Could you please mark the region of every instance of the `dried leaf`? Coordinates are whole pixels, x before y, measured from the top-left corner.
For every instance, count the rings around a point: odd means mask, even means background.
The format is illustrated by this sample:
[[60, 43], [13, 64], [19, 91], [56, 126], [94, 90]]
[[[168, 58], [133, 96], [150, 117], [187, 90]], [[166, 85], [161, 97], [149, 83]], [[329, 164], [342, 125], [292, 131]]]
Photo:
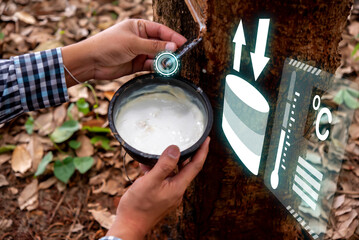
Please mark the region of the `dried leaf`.
[[68, 93], [70, 97], [70, 101], [72, 102], [76, 102], [77, 101], [81, 98], [87, 99], [89, 95], [88, 90], [88, 88], [81, 84], [78, 84], [68, 89]]
[[32, 25], [36, 23], [36, 19], [33, 16], [26, 12], [22, 11], [18, 12], [17, 11], [14, 15], [14, 17], [18, 18], [19, 20], [28, 24], [31, 24]]
[[110, 228], [114, 222], [116, 217], [116, 215], [112, 215], [107, 209], [95, 210], [91, 209], [93, 210], [89, 210], [89, 211], [97, 222], [103, 227], [107, 229], [111, 229]]
[[345, 198], [345, 197], [344, 193], [343, 195], [338, 196], [334, 198], [333, 203], [333, 208], [336, 209], [340, 207], [341, 207], [344, 202]]
[[121, 181], [116, 180], [112, 179], [110, 179], [110, 180], [106, 182], [105, 186], [102, 190], [102, 192], [107, 193], [111, 195], [115, 195], [116, 194], [122, 189], [123, 189], [123, 185]]
[[78, 223], [76, 224], [75, 224], [71, 232], [75, 233], [80, 231], [85, 228], [84, 227], [82, 224]]
[[95, 176], [91, 178], [90, 177], [89, 184], [92, 185], [96, 185], [100, 184], [108, 178], [110, 174], [110, 173], [109, 169], [108, 171], [102, 172], [102, 173]]
[[67, 114], [67, 110], [65, 106], [66, 105], [62, 105], [58, 107], [57, 107], [54, 112], [53, 116], [55, 123], [56, 127], [58, 127], [62, 125], [66, 118]]
[[78, 142], [81, 142], [81, 146], [77, 149], [76, 150], [76, 154], [78, 157], [82, 157], [91, 156], [94, 154], [94, 148], [92, 144], [91, 143], [90, 139], [85, 135], [80, 135], [77, 139]]
[[0, 219], [0, 229], [5, 230], [8, 228], [10, 228], [12, 226], [13, 222], [11, 219]]
[[37, 52], [44, 51], [50, 49], [61, 47], [65, 46], [59, 41], [57, 40], [49, 40], [45, 42], [43, 42], [33, 50], [33, 52]]
[[357, 219], [355, 219], [350, 225], [347, 229], [346, 236], [345, 234], [345, 239], [349, 239], [353, 236], [356, 229], [359, 229], [358, 227], [359, 223], [359, 220]]
[[52, 177], [50, 178], [45, 181], [40, 183], [39, 185], [39, 189], [47, 189], [49, 188], [57, 182], [57, 181], [56, 177]]
[[109, 102], [105, 101], [102, 101], [99, 106], [99, 107], [94, 109], [94, 112], [99, 114], [102, 115], [107, 115], [108, 110]]
[[352, 223], [354, 219], [358, 216], [358, 213], [353, 209], [348, 216], [347, 220], [341, 223], [340, 223], [338, 227], [339, 227], [338, 232], [340, 235], [344, 237], [347, 234], [348, 228]]
[[54, 130], [55, 126], [53, 123], [53, 113], [51, 112], [47, 112], [49, 113], [42, 114], [34, 120], [34, 130], [39, 130], [39, 135], [41, 136], [45, 136], [52, 132]]
[[25, 209], [27, 207], [32, 205], [37, 201], [38, 197], [38, 180], [36, 179], [34, 179], [30, 184], [26, 186], [20, 194], [19, 198], [18, 199], [18, 203], [21, 210]]
[[17, 188], [13, 187], [10, 187], [8, 188], [11, 193], [11, 194], [15, 195], [19, 192]]
[[84, 122], [82, 122], [82, 126], [97, 127], [103, 127], [103, 126], [105, 122], [103, 119], [92, 119]]
[[12, 155], [10, 154], [12, 153], [6, 153], [4, 154], [0, 154], [0, 166], [4, 163], [9, 161], [10, 160]]
[[31, 157], [29, 153], [23, 145], [18, 145], [13, 152], [12, 157], [11, 164], [13, 171], [17, 172], [24, 173], [31, 167], [32, 163]]
[[56, 183], [56, 187], [59, 192], [63, 192], [66, 188], [66, 184], [62, 183], [64, 182], [58, 181]]
[[349, 133], [352, 139], [358, 139], [359, 137], [359, 124], [352, 124], [349, 128]]
[[108, 102], [109, 100], [110, 102], [113, 97], [115, 93], [114, 91], [105, 91], [104, 94], [104, 95], [108, 100]]
[[121, 85], [117, 82], [114, 81], [110, 82], [106, 84], [105, 84], [102, 85], [98, 84], [94, 87], [98, 90], [106, 92], [107, 91], [116, 91], [120, 86]]
[[0, 187], [9, 185], [8, 181], [7, 181], [5, 176], [1, 174], [0, 175]]
[[43, 156], [44, 152], [43, 146], [42, 145], [40, 141], [36, 135], [33, 135], [27, 147], [27, 149], [32, 159], [32, 171], [35, 172]]
[[340, 216], [346, 213], [348, 213], [352, 211], [352, 207], [348, 206], [347, 207], [343, 207], [345, 208], [339, 210], [335, 212], [335, 216]]

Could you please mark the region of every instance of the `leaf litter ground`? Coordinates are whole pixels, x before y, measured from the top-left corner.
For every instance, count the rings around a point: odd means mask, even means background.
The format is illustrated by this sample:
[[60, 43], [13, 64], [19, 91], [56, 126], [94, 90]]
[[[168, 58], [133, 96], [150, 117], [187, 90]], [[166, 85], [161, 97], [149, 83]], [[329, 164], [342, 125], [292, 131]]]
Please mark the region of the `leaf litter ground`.
[[[137, 75], [132, 75], [113, 81], [80, 85], [69, 89], [70, 102], [57, 107], [42, 110], [25, 114], [12, 121], [1, 126], [0, 133], [0, 239], [97, 239], [103, 236], [113, 221], [119, 200], [130, 184], [123, 168], [125, 163], [128, 175], [133, 180], [141, 174], [138, 163], [128, 157], [123, 161], [124, 152], [117, 141], [112, 137], [108, 128], [107, 113], [108, 104], [114, 93], [123, 83]], [[14, 55], [24, 54], [30, 51], [38, 51], [67, 45], [87, 38], [127, 18], [140, 18], [152, 20], [152, 1], [146, 0], [106, 1], [73, 0], [65, 1], [59, 0], [49, 1], [11, 0], [0, 3], [0, 58], [8, 58]]]

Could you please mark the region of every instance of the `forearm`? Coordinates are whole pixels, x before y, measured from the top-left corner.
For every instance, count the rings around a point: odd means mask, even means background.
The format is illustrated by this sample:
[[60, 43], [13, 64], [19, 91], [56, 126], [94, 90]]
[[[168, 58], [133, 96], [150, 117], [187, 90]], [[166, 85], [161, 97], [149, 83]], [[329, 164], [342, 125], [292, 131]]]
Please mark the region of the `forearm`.
[[122, 221], [118, 215], [115, 221], [112, 226], [107, 233], [106, 236], [113, 236], [119, 238], [123, 240], [141, 240], [145, 238], [146, 232], [141, 231], [139, 227], [133, 225], [138, 225], [138, 224], [130, 222], [130, 219], [122, 219]]
[[[62, 56], [64, 65], [78, 81], [83, 82], [90, 80], [94, 78], [94, 61], [92, 56], [94, 50], [91, 44], [91, 39], [87, 39], [87, 40], [74, 44], [67, 46], [62, 48]], [[70, 75], [66, 70], [65, 72], [66, 84], [68, 88], [72, 86], [78, 84]]]

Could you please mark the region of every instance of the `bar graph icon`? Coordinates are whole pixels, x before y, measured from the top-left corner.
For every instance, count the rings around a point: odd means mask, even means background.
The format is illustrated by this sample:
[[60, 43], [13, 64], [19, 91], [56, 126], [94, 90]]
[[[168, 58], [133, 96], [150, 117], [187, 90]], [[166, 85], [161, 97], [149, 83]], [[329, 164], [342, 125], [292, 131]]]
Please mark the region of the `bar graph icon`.
[[295, 174], [294, 179], [293, 188], [292, 186], [293, 191], [297, 193], [300, 198], [306, 203], [314, 210], [316, 209], [317, 202], [321, 185], [321, 182], [323, 178], [323, 174], [320, 172], [307, 161], [300, 156], [298, 158], [298, 163]]

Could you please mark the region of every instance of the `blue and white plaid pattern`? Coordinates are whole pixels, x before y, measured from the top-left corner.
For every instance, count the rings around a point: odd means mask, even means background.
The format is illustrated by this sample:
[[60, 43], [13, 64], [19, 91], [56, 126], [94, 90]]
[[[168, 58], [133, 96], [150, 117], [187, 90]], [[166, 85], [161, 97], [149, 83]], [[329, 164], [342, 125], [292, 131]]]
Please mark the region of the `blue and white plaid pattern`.
[[104, 237], [103, 237], [99, 240], [123, 240], [121, 239], [116, 237], [110, 236], [106, 236]]
[[68, 96], [62, 57], [61, 48], [57, 48], [40, 52], [32, 53], [14, 57], [9, 60], [0, 60], [0, 123], [6, 122], [22, 113], [52, 106], [55, 106], [68, 101]]

